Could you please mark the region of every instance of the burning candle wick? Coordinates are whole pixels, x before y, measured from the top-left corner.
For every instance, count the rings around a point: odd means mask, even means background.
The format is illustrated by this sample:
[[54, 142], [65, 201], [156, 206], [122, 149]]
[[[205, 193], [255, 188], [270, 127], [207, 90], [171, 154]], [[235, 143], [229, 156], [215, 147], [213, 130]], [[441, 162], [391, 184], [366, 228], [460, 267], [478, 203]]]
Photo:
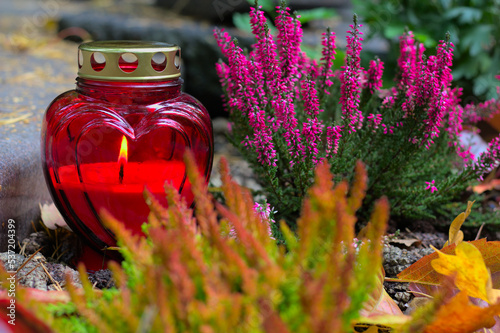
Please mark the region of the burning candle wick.
[[119, 169], [119, 183], [121, 184], [123, 183], [124, 173], [124, 166], [127, 161], [128, 157], [128, 149], [127, 140], [125, 136], [123, 136], [120, 149], [118, 161], [120, 166]]
[[119, 183], [121, 184], [123, 183], [124, 171], [124, 164], [122, 163], [120, 164], [119, 177]]

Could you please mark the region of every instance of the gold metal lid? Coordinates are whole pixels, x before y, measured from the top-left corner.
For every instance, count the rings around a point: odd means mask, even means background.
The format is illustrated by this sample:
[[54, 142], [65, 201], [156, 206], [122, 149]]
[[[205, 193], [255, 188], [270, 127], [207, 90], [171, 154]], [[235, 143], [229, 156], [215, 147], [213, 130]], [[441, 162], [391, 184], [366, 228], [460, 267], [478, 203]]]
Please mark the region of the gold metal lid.
[[180, 76], [180, 47], [176, 45], [167, 43], [147, 41], [96, 41], [79, 44], [78, 65], [79, 66], [78, 77], [97, 80], [128, 81], [138, 81], [168, 79], [175, 78]]

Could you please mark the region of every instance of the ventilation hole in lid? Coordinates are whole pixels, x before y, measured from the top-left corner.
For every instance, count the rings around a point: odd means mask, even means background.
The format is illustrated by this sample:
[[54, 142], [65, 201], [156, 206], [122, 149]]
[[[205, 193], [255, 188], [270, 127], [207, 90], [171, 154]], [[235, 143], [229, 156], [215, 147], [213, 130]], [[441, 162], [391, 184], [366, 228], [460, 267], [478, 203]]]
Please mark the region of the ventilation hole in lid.
[[162, 72], [166, 67], [167, 63], [167, 59], [165, 54], [161, 52], [158, 52], [154, 54], [151, 61], [151, 64], [154, 70], [158, 72]]
[[78, 65], [79, 69], [82, 68], [83, 64], [83, 54], [81, 50], [79, 50], [78, 53]]
[[103, 70], [106, 64], [106, 59], [104, 55], [100, 52], [93, 52], [91, 56], [90, 62], [93, 69], [98, 72]]
[[127, 73], [130, 73], [137, 69], [138, 65], [138, 59], [136, 55], [132, 53], [124, 53], [120, 56], [119, 61], [119, 68], [123, 71]]
[[177, 69], [181, 68], [180, 67], [180, 63], [181, 59], [180, 60], [181, 55], [180, 50], [177, 50], [175, 57], [175, 59], [174, 64]]

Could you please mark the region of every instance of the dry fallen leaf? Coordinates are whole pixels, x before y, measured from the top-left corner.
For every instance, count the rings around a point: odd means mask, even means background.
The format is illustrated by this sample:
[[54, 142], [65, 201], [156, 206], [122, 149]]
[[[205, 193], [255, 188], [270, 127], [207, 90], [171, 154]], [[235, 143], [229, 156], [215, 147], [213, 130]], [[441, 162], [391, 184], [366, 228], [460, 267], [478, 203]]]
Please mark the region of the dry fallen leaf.
[[415, 297], [408, 303], [408, 307], [406, 311], [404, 312], [407, 314], [411, 314], [416, 310], [424, 306], [425, 306], [431, 302], [433, 298], [431, 297]]
[[483, 192], [495, 189], [497, 190], [500, 189], [500, 179], [492, 179], [491, 181], [481, 184], [477, 185], [472, 187], [473, 191], [479, 194], [483, 193]]
[[355, 329], [362, 329], [369, 328], [364, 332], [391, 332], [390, 328], [398, 328], [407, 322], [410, 318], [402, 313], [399, 307], [392, 298], [388, 295], [383, 286], [383, 282], [386, 274], [381, 270], [378, 283], [370, 295], [368, 300], [364, 304], [364, 306], [360, 313], [361, 318], [358, 318], [356, 323], [354, 326]]
[[379, 316], [392, 315], [397, 316], [401, 316], [404, 314], [399, 307], [391, 297], [387, 293], [384, 289], [382, 292], [382, 296], [375, 306], [369, 310], [365, 309], [361, 310], [360, 314], [364, 317], [369, 318], [373, 318]]
[[455, 286], [462, 291], [466, 291], [469, 296], [479, 298], [489, 302], [487, 286], [488, 282], [491, 278], [480, 251], [473, 245], [467, 242], [462, 242], [457, 245], [455, 249], [455, 255], [446, 254], [434, 248], [438, 252], [439, 258], [432, 261], [431, 264], [435, 271], [441, 274], [449, 276], [455, 276]]
[[417, 246], [421, 245], [422, 241], [418, 239], [414, 238], [416, 239], [394, 239], [389, 241], [390, 244], [401, 245], [405, 246], [405, 247], [409, 248], [413, 246]]
[[372, 326], [370, 327], [365, 331], [363, 332], [366, 333], [378, 333], [380, 332], [378, 327], [376, 326]]
[[[402, 282], [410, 282], [409, 289], [417, 295], [434, 295], [445, 287], [447, 279], [461, 291], [451, 289], [446, 293], [447, 299], [456, 292], [458, 292], [455, 296], [439, 307], [433, 320], [426, 328], [418, 330], [427, 333], [471, 333], [481, 329], [492, 332], [496, 332], [500, 326], [496, 321], [500, 312], [500, 290], [495, 288], [500, 287], [500, 241], [487, 242], [485, 238], [469, 242], [463, 242], [463, 233], [459, 230], [463, 223], [470, 213], [473, 202], [469, 202], [466, 211], [460, 214], [453, 222], [450, 228], [448, 244], [441, 251], [433, 248], [436, 252], [424, 257], [399, 274], [398, 279]], [[422, 304], [416, 302], [412, 304], [412, 308], [422, 308]], [[484, 329], [494, 327], [494, 331]], [[427, 303], [423, 297], [423, 303]]]
[[41, 205], [40, 203], [41, 214], [41, 218], [45, 226], [49, 229], [55, 230], [59, 227], [62, 227], [71, 230], [67, 225], [62, 216], [56, 207], [52, 202], [51, 204], [47, 204]]
[[459, 243], [463, 241], [464, 235], [462, 231], [460, 229], [466, 218], [470, 215], [472, 206], [475, 201], [468, 201], [466, 211], [459, 214], [450, 225], [449, 234], [449, 238], [447, 242], [445, 243], [443, 247], [445, 247], [448, 245], [453, 244], [457, 245]]
[[[438, 252], [433, 253], [428, 255], [419, 260], [399, 274], [398, 275], [398, 282], [411, 282], [433, 286], [439, 286], [441, 283], [441, 275], [435, 271], [431, 265], [431, 261], [439, 257]], [[492, 284], [493, 288], [500, 288], [500, 241], [486, 241], [486, 239], [474, 240], [476, 241], [466, 242], [475, 246], [481, 253], [487, 268], [490, 270], [492, 278]], [[452, 244], [440, 250], [443, 254], [455, 254], [455, 244]]]

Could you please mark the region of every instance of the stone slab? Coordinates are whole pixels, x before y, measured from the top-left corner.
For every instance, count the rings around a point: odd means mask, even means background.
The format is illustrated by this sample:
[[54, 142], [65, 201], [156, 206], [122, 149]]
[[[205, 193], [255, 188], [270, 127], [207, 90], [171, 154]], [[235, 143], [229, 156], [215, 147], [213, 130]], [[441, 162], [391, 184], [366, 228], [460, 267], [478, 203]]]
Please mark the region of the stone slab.
[[[37, 223], [40, 214], [39, 203], [50, 202], [50, 196], [47, 189], [41, 167], [40, 148], [40, 133], [42, 116], [46, 107], [58, 94], [73, 88], [76, 71], [75, 61], [77, 52], [74, 45], [47, 39], [31, 39], [5, 27], [6, 11], [2, 11], [0, 15], [2, 22], [0, 26], [0, 187], [0, 252], [7, 250], [8, 234], [8, 220], [14, 220], [17, 239], [21, 240], [31, 232], [32, 221]], [[19, 250], [17, 242], [15, 250]], [[17, 20], [15, 16], [10, 20]]]

